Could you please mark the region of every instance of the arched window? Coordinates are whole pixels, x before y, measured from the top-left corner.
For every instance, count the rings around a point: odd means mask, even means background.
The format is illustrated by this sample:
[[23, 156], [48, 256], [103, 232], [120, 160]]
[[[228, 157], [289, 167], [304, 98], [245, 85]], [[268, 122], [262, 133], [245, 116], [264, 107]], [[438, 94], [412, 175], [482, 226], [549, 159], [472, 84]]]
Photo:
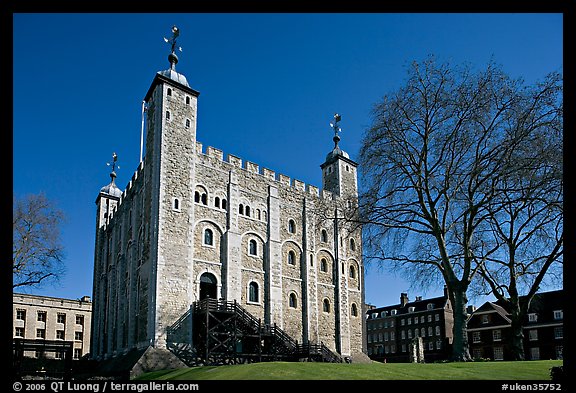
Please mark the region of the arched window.
[[328, 299], [324, 299], [323, 302], [323, 311], [329, 313], [330, 311], [330, 303]]
[[327, 262], [325, 258], [322, 258], [321, 261], [320, 265], [320, 269], [322, 272], [326, 272], [328, 271]]
[[222, 209], [226, 210], [227, 208], [227, 203], [226, 199], [222, 199], [221, 204]]
[[186, 96], [185, 101], [186, 105], [190, 105], [190, 97], [188, 96]]
[[261, 213], [260, 209], [257, 209], [257, 217], [255, 217], [259, 220], [261, 220]]
[[245, 213], [247, 217], [250, 217], [250, 208], [251, 207], [247, 206], [245, 208]]
[[356, 277], [355, 270], [354, 266], [351, 265], [350, 267], [349, 274], [350, 278], [354, 279]]
[[190, 119], [185, 119], [185, 128], [190, 128]]
[[297, 264], [296, 263], [295, 260], [296, 258], [295, 254], [291, 249], [288, 254], [288, 264], [293, 265]]
[[207, 228], [204, 232], [204, 244], [207, 245], [212, 246], [213, 244], [213, 234], [212, 230]]
[[355, 251], [356, 249], [356, 247], [355, 242], [353, 238], [351, 238], [350, 241], [350, 247], [351, 251]]
[[166, 120], [170, 120], [171, 118], [171, 116], [170, 111], [167, 110], [165, 114]]
[[297, 298], [295, 293], [290, 293], [289, 298], [289, 307], [292, 308], [297, 308]]
[[215, 207], [218, 208], [220, 208], [220, 199], [219, 197], [215, 197], [214, 204], [215, 202]]
[[239, 206], [239, 214], [243, 215], [244, 213], [244, 206], [245, 205], [241, 204]]
[[358, 312], [357, 305], [354, 303], [352, 303], [351, 308], [351, 314], [353, 317], [357, 317], [358, 316]]
[[200, 194], [197, 190], [195, 193], [194, 201], [197, 203], [201, 202], [200, 201]]
[[167, 96], [172, 96], [172, 90], [173, 89], [169, 88], [167, 90]]
[[207, 194], [203, 193], [201, 196], [201, 200], [203, 205], [207, 205], [208, 204], [207, 201]]
[[[173, 210], [178, 211], [180, 211], [180, 202], [178, 198], [174, 198], [173, 201], [173, 207], [172, 205]], [[131, 214], [131, 211], [130, 212]]]
[[326, 230], [324, 229], [322, 229], [321, 234], [321, 241], [325, 243], [329, 242], [328, 241], [328, 235]]
[[296, 233], [296, 227], [295, 223], [291, 218], [288, 223], [288, 231], [291, 233]]
[[259, 300], [258, 285], [256, 282], [251, 282], [249, 285], [249, 301], [252, 302], [256, 302], [256, 304]]
[[256, 256], [257, 254], [257, 244], [256, 240], [252, 239], [249, 242], [249, 254], [252, 255]]

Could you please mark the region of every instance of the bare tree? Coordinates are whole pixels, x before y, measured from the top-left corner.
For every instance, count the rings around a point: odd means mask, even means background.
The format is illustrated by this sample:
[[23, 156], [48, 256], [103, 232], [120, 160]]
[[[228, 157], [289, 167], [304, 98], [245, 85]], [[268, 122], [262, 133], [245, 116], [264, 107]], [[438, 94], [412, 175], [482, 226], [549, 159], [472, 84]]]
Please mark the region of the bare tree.
[[63, 222], [64, 216], [44, 194], [32, 194], [21, 198], [13, 197], [13, 288], [21, 287], [38, 286], [46, 282], [56, 280], [64, 273], [63, 256], [63, 248], [60, 238], [60, 226]]
[[487, 206], [487, 220], [478, 237], [482, 243], [475, 256], [483, 284], [511, 314], [512, 350], [515, 360], [524, 360], [523, 335], [522, 325], [532, 299], [547, 276], [554, 282], [562, 280], [563, 244], [563, 174], [562, 143], [563, 127], [562, 76], [553, 72], [540, 84], [523, 92], [523, 96], [510, 117], [511, 130], [509, 139], [515, 143], [509, 158], [508, 176], [501, 177], [497, 193]]
[[513, 113], [522, 102], [522, 81], [509, 78], [500, 68], [491, 62], [481, 71], [473, 72], [469, 66], [452, 66], [448, 63], [439, 64], [432, 57], [420, 63], [414, 62], [409, 69], [406, 86], [386, 96], [374, 106], [374, 122], [364, 135], [360, 164], [364, 188], [360, 197], [360, 220], [364, 225], [366, 256], [408, 276], [413, 282], [425, 286], [440, 281], [445, 283], [453, 307], [454, 323], [452, 360], [470, 361], [466, 330], [468, 288], [482, 265], [477, 264], [483, 246], [477, 237], [490, 217], [489, 204], [497, 197], [504, 179], [515, 169], [509, 163], [517, 144], [513, 139]]

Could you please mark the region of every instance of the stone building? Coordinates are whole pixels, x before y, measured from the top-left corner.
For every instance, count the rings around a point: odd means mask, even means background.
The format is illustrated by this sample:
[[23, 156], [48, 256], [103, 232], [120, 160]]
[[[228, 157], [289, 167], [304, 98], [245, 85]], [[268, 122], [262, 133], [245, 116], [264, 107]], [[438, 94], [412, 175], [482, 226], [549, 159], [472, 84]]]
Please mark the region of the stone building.
[[275, 172], [213, 147], [203, 147], [196, 134], [198, 92], [191, 87], [184, 75], [176, 71], [177, 57], [174, 52], [176, 33], [172, 39], [172, 52], [169, 56], [170, 68], [156, 74], [144, 99], [146, 119], [145, 155], [124, 191], [117, 187], [113, 168], [110, 183], [101, 189], [97, 197], [95, 256], [94, 263], [92, 356], [100, 359], [124, 353], [133, 348], [169, 349], [173, 344], [190, 342], [190, 329], [182, 329], [175, 333], [173, 327], [185, 319], [193, 303], [207, 297], [236, 301], [253, 315], [268, 324], [276, 324], [299, 342], [321, 342], [343, 356], [361, 356], [363, 352], [364, 294], [361, 229], [353, 229], [337, 218], [342, 216], [342, 209], [357, 207], [357, 165], [339, 146], [338, 126], [339, 116], [335, 116], [333, 146], [322, 164], [322, 189]]
[[[77, 300], [33, 295], [18, 293], [13, 293], [13, 338], [18, 338], [30, 340], [67, 341], [73, 343], [73, 359], [79, 359], [88, 353], [90, 349], [90, 339], [92, 304], [90, 297], [85, 296]], [[30, 357], [37, 357], [41, 355], [48, 358], [58, 358], [63, 354], [50, 352], [41, 354], [36, 351], [25, 351], [24, 355]]]

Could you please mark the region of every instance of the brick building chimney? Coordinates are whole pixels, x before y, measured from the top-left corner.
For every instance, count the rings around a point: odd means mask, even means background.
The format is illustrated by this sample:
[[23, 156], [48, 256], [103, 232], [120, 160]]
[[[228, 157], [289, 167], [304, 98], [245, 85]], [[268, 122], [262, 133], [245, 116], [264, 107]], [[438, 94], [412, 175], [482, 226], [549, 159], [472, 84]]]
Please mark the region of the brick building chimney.
[[409, 301], [407, 293], [401, 293], [400, 298], [400, 303], [403, 308]]

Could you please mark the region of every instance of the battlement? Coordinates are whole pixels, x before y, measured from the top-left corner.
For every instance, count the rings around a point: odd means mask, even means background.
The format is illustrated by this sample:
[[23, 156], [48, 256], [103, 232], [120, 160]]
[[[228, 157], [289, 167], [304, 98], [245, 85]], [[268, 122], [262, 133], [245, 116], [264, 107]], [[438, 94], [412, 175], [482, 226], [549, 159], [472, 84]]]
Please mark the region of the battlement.
[[298, 191], [323, 199], [334, 199], [334, 193], [325, 190], [321, 190], [316, 186], [307, 184], [301, 181], [279, 173], [250, 161], [243, 161], [240, 157], [230, 154], [224, 155], [222, 150], [209, 146], [204, 149], [203, 143], [196, 141], [196, 154], [203, 155], [212, 158], [224, 163], [248, 172], [262, 176], [267, 179], [277, 182], [287, 187], [291, 187]]

